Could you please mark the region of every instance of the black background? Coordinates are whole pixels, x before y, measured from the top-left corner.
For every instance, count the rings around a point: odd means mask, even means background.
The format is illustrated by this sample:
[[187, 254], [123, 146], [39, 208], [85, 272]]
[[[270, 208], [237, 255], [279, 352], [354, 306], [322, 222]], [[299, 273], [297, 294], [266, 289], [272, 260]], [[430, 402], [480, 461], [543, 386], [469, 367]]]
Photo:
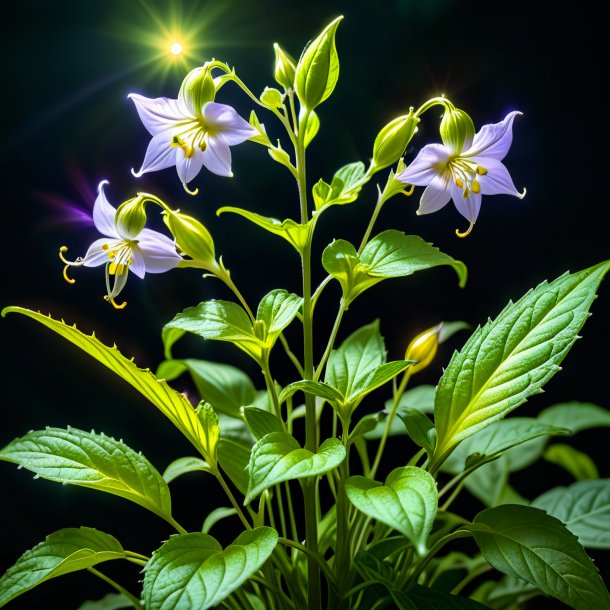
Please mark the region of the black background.
[[[141, 188], [152, 191], [205, 221], [236, 281], [252, 304], [273, 287], [299, 290], [299, 263], [293, 249], [237, 217], [214, 215], [220, 205], [235, 205], [281, 218], [298, 217], [297, 193], [288, 175], [250, 142], [233, 149], [235, 180], [223, 179], [203, 170], [195, 182], [203, 194], [197, 199], [187, 197], [172, 169], [134, 179], [128, 170], [141, 164], [148, 137], [126, 95], [133, 90], [151, 97], [174, 97], [184, 72], [173, 67], [165, 80], [151, 78], [150, 54], [136, 31], [156, 34], [171, 12], [181, 12], [185, 23], [207, 22], [198, 39], [204, 45], [198, 63], [213, 56], [231, 63], [256, 93], [272, 83], [273, 41], [294, 54], [333, 17], [345, 14], [337, 38], [341, 64], [340, 81], [333, 96], [318, 109], [323, 128], [311, 147], [310, 183], [351, 161], [368, 160], [377, 129], [403, 111], [443, 92], [471, 114], [476, 125], [499, 121], [513, 108], [525, 113], [515, 121], [515, 141], [506, 161], [518, 189], [528, 187], [527, 198], [485, 197], [478, 223], [469, 239], [457, 240], [453, 229], [467, 226], [451, 204], [436, 215], [416, 217], [417, 196], [388, 203], [376, 230], [392, 227], [418, 234], [468, 265], [471, 277], [462, 291], [450, 269], [433, 270], [407, 280], [388, 281], [361, 297], [349, 310], [341, 336], [379, 316], [391, 358], [400, 358], [409, 337], [440, 320], [462, 319], [476, 325], [544, 279], [594, 264], [610, 256], [607, 185], [608, 100], [607, 33], [593, 1], [580, 2], [567, 14], [548, 13], [539, 3], [454, 1], [254, 2], [144, 3], [121, 0], [16, 3], [2, 20], [3, 116], [0, 146], [2, 179], [2, 305], [17, 304], [50, 312], [118, 346], [142, 366], [155, 367], [163, 357], [159, 330], [178, 310], [207, 298], [231, 298], [223, 287], [191, 270], [130, 279], [124, 293], [128, 308], [117, 313], [105, 301], [102, 269], [76, 269], [77, 285], [64, 283], [56, 250], [65, 243], [74, 257], [85, 252], [96, 231], [66, 225], [57, 200], [92, 204], [92, 191], [101, 179], [109, 179], [108, 197], [115, 206]], [[192, 451], [156, 410], [101, 367], [33, 322], [12, 316], [0, 321], [4, 350], [2, 443], [44, 425], [90, 428], [121, 438], [148, 457], [161, 470], [173, 459]], [[115, 534], [127, 548], [149, 553], [172, 533], [167, 525], [124, 500], [78, 488], [57, 486], [6, 464], [1, 467], [3, 535], [0, 569], [10, 566], [22, 552], [59, 528], [84, 524]], [[603, 284], [591, 318], [557, 378], [519, 411], [531, 415], [556, 401], [585, 400], [608, 406], [607, 389], [610, 290]], [[101, 596], [107, 588], [92, 576], [78, 573], [49, 583], [11, 604], [15, 608], [77, 608], [83, 598]], [[211, 507], [223, 501], [220, 489], [208, 478], [192, 475], [175, 483], [175, 515], [187, 528], [196, 530]], [[355, 205], [329, 211], [319, 224], [316, 253], [334, 238], [360, 239], [375, 199], [372, 184]], [[176, 349], [177, 356], [196, 355], [245, 367], [261, 387], [260, 373], [234, 348], [186, 340]], [[548, 463], [517, 479], [518, 490], [530, 497], [570, 479]], [[572, 442], [595, 457], [602, 476], [610, 476], [604, 444], [606, 433], [584, 432]], [[332, 287], [318, 316], [320, 349], [334, 314], [338, 292]], [[463, 336], [447, 344], [420, 381], [434, 383]], [[429, 112], [407, 158], [425, 143], [437, 141], [437, 113]], [[217, 100], [235, 105], [246, 117], [252, 105], [229, 84]], [[290, 380], [291, 370], [276, 356], [276, 375], [282, 383]], [[608, 552], [591, 551], [607, 575]], [[404, 462], [399, 442], [390, 446], [395, 464]], [[473, 501], [463, 507], [472, 515], [480, 507]], [[272, 117], [258, 114], [273, 134]]]

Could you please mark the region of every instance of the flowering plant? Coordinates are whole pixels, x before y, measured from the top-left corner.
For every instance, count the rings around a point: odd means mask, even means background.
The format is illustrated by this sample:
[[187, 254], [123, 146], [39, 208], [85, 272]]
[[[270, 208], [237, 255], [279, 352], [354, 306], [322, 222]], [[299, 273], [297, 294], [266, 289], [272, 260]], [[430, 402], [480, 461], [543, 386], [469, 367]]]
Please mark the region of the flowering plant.
[[[440, 265], [453, 268], [462, 287], [468, 275], [464, 264], [415, 236], [393, 229], [373, 233], [385, 203], [423, 186], [418, 214], [436, 213], [452, 199], [469, 226], [457, 236], [469, 235], [477, 221], [483, 195], [521, 196], [502, 161], [510, 149], [515, 112], [477, 131], [470, 116], [445, 97], [435, 97], [391, 121], [377, 133], [369, 166], [357, 160], [307, 188], [307, 149], [322, 126], [315, 109], [331, 96], [340, 74], [335, 39], [341, 18], [334, 19], [305, 49], [297, 62], [275, 44], [275, 80], [281, 89], [268, 87], [257, 97], [227, 64], [213, 60], [187, 74], [176, 99], [130, 95], [142, 122], [152, 136], [137, 176], [175, 166], [186, 192], [196, 196], [201, 168], [222, 176], [233, 176], [230, 147], [249, 141], [265, 148], [273, 160], [290, 172], [298, 186], [300, 218], [281, 220], [236, 207], [222, 207], [217, 212], [236, 214], [288, 242], [301, 259], [302, 293], [277, 288], [264, 295], [255, 309], [239, 290], [204, 224], [153, 194], [139, 192], [114, 208], [107, 198], [105, 181], [99, 185], [92, 217], [98, 236], [81, 259], [69, 260], [65, 246], [60, 249], [66, 281], [74, 283], [71, 267], [105, 267], [107, 301], [120, 310], [130, 270], [135, 276], [193, 267], [221, 280], [234, 296], [234, 300], [206, 300], [177, 314], [162, 330], [167, 357], [155, 374], [139, 367], [119, 351], [55, 318], [18, 307], [7, 307], [3, 313], [21, 313], [58, 333], [138, 390], [185, 436], [195, 453], [170, 463], [162, 474], [147, 458], [113, 437], [68, 427], [32, 431], [3, 447], [0, 457], [53, 481], [97, 489], [135, 503], [166, 521], [176, 531], [150, 555], [127, 549], [112, 535], [87, 526], [59, 530], [23, 555], [0, 579], [0, 607], [49, 579], [86, 568], [117, 591], [87, 608], [202, 609], [216, 607], [258, 609], [517, 608], [535, 596], [548, 595], [578, 610], [610, 608], [610, 596], [585, 547], [610, 548], [609, 481], [586, 476], [569, 487], [553, 489], [530, 501], [520, 496], [508, 483], [509, 474], [547, 455], [573, 472], [576, 456], [569, 446], [551, 441], [608, 420], [608, 412], [591, 404], [552, 405], [535, 417], [506, 417], [549, 381], [578, 336], [610, 261], [540, 284], [475, 331], [446, 366], [437, 386], [409, 385], [435, 358], [439, 344], [467, 326], [459, 322], [441, 322], [412, 338], [400, 359], [388, 361], [378, 319], [352, 331], [341, 343], [338, 339], [347, 308], [365, 291], [388, 278], [405, 278]], [[368, 181], [390, 167], [377, 186], [376, 206], [358, 247], [339, 238], [325, 247], [320, 258], [327, 277], [314, 289], [312, 283], [313, 239], [318, 221], [329, 209], [358, 202]], [[192, 471], [217, 481], [227, 500], [203, 518], [201, 530], [187, 531], [172, 510], [170, 483]], [[243, 351], [260, 368], [262, 391], [244, 372], [228, 364], [171, 357], [173, 345], [188, 333], [209, 341], [226, 341]], [[229, 105], [216, 101], [229, 83], [238, 86], [256, 106], [279, 122], [286, 141], [273, 143], [254, 109], [246, 121]], [[442, 110], [438, 142], [425, 145], [412, 160], [405, 153], [426, 113], [433, 108]], [[314, 331], [314, 313], [332, 283], [340, 289], [338, 312], [328, 338]], [[143, 567], [142, 593], [109, 577], [99, 564], [119, 559]], [[470, 519], [453, 511], [454, 501], [465, 488], [488, 507]], [[282, 350], [294, 369], [293, 381], [279, 385], [270, 358]], [[184, 373], [190, 376], [199, 394], [195, 405], [173, 386]], [[400, 466], [388, 472], [386, 446], [391, 439], [400, 443]], [[168, 235], [146, 227], [151, 209], [160, 209]], [[217, 540], [220, 522], [240, 528], [224, 546]], [[451, 547], [464, 537], [473, 539], [478, 550]], [[383, 410], [374, 406], [383, 393], [390, 397]], [[299, 326], [300, 342], [288, 334]]]

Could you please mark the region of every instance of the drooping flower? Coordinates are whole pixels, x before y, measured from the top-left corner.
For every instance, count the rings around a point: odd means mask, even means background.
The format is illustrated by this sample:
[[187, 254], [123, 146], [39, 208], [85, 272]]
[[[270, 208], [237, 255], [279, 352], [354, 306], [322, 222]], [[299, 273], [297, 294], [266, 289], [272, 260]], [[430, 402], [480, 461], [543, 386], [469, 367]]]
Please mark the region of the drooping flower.
[[130, 270], [141, 279], [148, 273], [161, 273], [176, 267], [183, 259], [178, 255], [173, 241], [161, 233], [139, 226], [135, 227], [117, 217], [117, 210], [108, 201], [104, 192], [104, 187], [109, 181], [101, 181], [98, 187], [98, 195], [95, 201], [93, 211], [93, 221], [96, 228], [103, 236], [92, 243], [84, 257], [71, 261], [67, 260], [64, 255], [67, 250], [66, 246], [61, 247], [59, 256], [65, 264], [64, 277], [70, 284], [76, 282], [66, 274], [69, 266], [95, 267], [105, 264], [107, 294], [104, 298], [116, 308], [121, 309], [127, 304], [118, 305], [115, 300], [124, 287]]
[[141, 120], [152, 136], [142, 166], [138, 172], [133, 172], [136, 177], [148, 172], [164, 169], [175, 165], [180, 179], [188, 193], [187, 184], [195, 178], [203, 166], [213, 173], [223, 176], [232, 177], [230, 147], [260, 134], [230, 106], [210, 101], [202, 102], [204, 98], [192, 94], [193, 88], [183, 86], [177, 99], [172, 99], [163, 97], [154, 99], [131, 93], [129, 97], [134, 102]]
[[519, 194], [506, 167], [502, 162], [508, 151], [512, 142], [512, 125], [515, 117], [522, 113], [514, 111], [508, 114], [501, 123], [484, 125], [472, 138], [466, 138], [460, 150], [444, 144], [430, 144], [423, 147], [410, 165], [395, 177], [400, 181], [418, 186], [426, 186], [421, 198], [417, 215], [426, 214], [438, 211], [452, 199], [457, 209], [469, 222], [470, 226], [464, 233], [456, 232], [460, 237], [470, 233], [477, 219], [480, 210], [482, 195], [508, 194], [521, 198], [525, 197], [525, 190]]

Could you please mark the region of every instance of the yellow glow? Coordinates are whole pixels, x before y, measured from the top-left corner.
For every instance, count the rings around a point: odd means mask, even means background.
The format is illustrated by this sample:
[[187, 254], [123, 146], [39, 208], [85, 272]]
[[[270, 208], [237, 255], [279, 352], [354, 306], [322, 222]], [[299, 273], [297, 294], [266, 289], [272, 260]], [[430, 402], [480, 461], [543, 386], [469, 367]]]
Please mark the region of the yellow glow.
[[183, 47], [181, 43], [177, 41], [176, 41], [174, 42], [173, 42], [170, 48], [170, 52], [175, 56], [176, 56], [180, 55], [183, 51]]

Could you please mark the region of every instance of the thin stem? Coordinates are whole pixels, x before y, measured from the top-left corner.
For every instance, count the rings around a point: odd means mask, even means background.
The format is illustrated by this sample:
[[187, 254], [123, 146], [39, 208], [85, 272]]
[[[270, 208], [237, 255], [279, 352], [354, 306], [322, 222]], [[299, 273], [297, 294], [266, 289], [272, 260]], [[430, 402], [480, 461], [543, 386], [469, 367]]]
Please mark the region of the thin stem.
[[279, 338], [287, 355], [297, 370], [300, 376], [303, 377], [304, 371], [302, 366], [300, 362], [296, 356], [291, 350], [287, 340], [282, 332], [280, 333]]
[[419, 107], [414, 116], [418, 117], [431, 108], [437, 105], [441, 105], [446, 109], [450, 109], [454, 108], [453, 104], [447, 99], [443, 97], [434, 97], [427, 101]]
[[295, 516], [292, 503], [292, 496], [291, 498], [289, 483], [285, 481], [284, 485], [285, 489], [289, 515], [290, 526], [292, 538], [295, 540], [299, 540]]
[[378, 196], [376, 204], [372, 215], [368, 225], [366, 229], [358, 250], [359, 256], [368, 242], [369, 238], [383, 206], [385, 202], [381, 192], [378, 187]]
[[[278, 505], [278, 511], [280, 519], [281, 531], [283, 537], [287, 537], [287, 531], [285, 513], [283, 500], [282, 496], [281, 485], [279, 484], [275, 486], [276, 494]], [[268, 508], [268, 512], [272, 515], [272, 508], [270, 505]]]
[[324, 289], [332, 280], [334, 276], [328, 275], [322, 281], [316, 289], [312, 296], [312, 311], [316, 303]]
[[125, 557], [126, 560], [130, 562], [140, 566], [143, 567], [147, 565], [148, 561], [143, 560], [132, 557]]
[[141, 609], [143, 606], [140, 600], [124, 588], [109, 577], [92, 567], [88, 567], [88, 571], [96, 576], [111, 586], [129, 600], [133, 604], [134, 608]]
[[187, 530], [174, 520], [173, 517], [170, 516], [166, 518], [167, 522], [173, 526], [180, 534], [184, 534], [188, 533]]
[[216, 274], [219, 279], [224, 282], [227, 287], [231, 290], [238, 299], [250, 318], [253, 324], [256, 318], [253, 313], [242, 294], [234, 283], [230, 275], [229, 271], [225, 268], [221, 266], [220, 272]]
[[275, 385], [270, 372], [268, 360], [268, 355], [263, 358], [262, 368], [268, 393], [272, 401], [273, 407], [274, 405], [275, 414], [283, 430], [286, 431], [286, 425], [282, 417], [281, 408]]
[[216, 470], [215, 475], [220, 484], [230, 501], [232, 505], [243, 524], [249, 531], [252, 527], [246, 518], [243, 512], [241, 506], [237, 502], [233, 494], [227, 484], [222, 474], [219, 470]]
[[333, 348], [340, 325], [344, 314], [346, 310], [346, 305], [345, 300], [341, 298], [339, 309], [324, 353], [314, 373], [313, 380], [317, 381], [321, 374], [325, 364]]
[[473, 570], [466, 575], [451, 591], [451, 595], [459, 595], [465, 586], [482, 574], [492, 569], [492, 566], [488, 564], [484, 564]]
[[146, 562], [148, 562], [150, 558], [148, 556], [135, 552], [127, 550], [124, 551], [124, 552], [126, 556], [132, 558], [136, 559], [140, 559]]
[[313, 553], [305, 546], [295, 541], [282, 537], [278, 537], [278, 543], [295, 548], [296, 549], [305, 554], [316, 562], [324, 573], [330, 584], [334, 583], [332, 572], [325, 559], [318, 553]]
[[294, 98], [294, 91], [290, 89], [287, 93], [289, 100], [289, 104], [291, 116], [294, 127], [294, 132], [297, 137], [298, 135], [298, 121], [296, 113]]

